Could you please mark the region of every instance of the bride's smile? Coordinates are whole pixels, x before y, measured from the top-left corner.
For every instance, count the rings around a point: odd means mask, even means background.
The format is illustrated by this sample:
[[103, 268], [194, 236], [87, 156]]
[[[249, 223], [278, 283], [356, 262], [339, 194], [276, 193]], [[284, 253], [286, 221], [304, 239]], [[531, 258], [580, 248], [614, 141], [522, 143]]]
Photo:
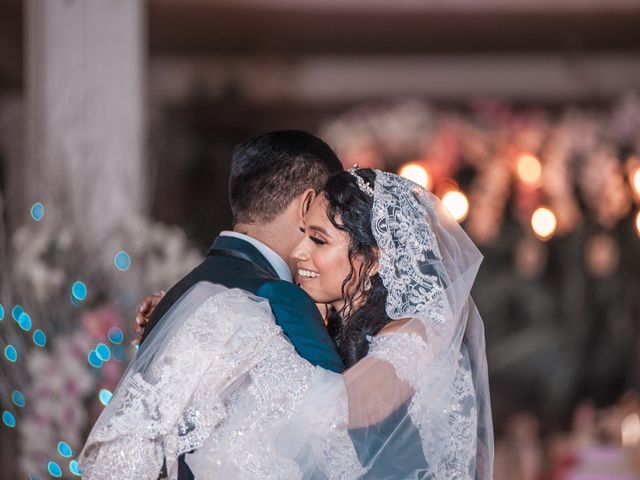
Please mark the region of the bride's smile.
[[[305, 218], [305, 224], [301, 229], [305, 235], [294, 249], [292, 255], [296, 263], [296, 282], [318, 303], [330, 304], [339, 312], [344, 305], [344, 293], [352, 294], [358, 279], [354, 278], [344, 287], [347, 291], [343, 292], [343, 283], [352, 271], [352, 266], [349, 261], [349, 252], [350, 238], [347, 232], [342, 231], [335, 227], [327, 216], [327, 200], [322, 193], [313, 201]], [[357, 272], [361, 262], [357, 257], [354, 261], [353, 270]]]

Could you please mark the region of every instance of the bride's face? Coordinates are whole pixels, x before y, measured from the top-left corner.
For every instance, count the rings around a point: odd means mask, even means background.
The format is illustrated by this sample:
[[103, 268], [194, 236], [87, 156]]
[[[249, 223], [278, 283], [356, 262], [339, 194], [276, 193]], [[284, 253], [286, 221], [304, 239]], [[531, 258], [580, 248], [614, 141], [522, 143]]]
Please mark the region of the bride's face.
[[[326, 215], [327, 205], [327, 199], [321, 193], [313, 202], [306, 215], [303, 229], [304, 236], [292, 252], [296, 267], [294, 273], [296, 280], [315, 302], [330, 304], [339, 311], [344, 305], [345, 301], [342, 295], [342, 284], [351, 271], [348, 253], [350, 242], [350, 238], [348, 234], [336, 228]], [[357, 283], [354, 277], [348, 284], [346, 293], [351, 296]], [[361, 259], [354, 259], [354, 270], [359, 271]]]

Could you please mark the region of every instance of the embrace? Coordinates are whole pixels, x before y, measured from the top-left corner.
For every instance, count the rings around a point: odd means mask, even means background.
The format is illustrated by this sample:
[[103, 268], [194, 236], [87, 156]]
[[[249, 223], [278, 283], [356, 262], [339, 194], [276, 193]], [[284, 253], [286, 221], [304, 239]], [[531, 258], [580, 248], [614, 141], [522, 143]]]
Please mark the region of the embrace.
[[220, 233], [203, 262], [168, 291], [154, 308], [136, 356], [92, 430], [79, 459], [86, 479], [473, 479], [492, 479], [493, 441], [483, 323], [469, 293], [483, 256], [455, 220], [447, 213], [437, 197], [412, 182], [390, 173], [354, 167], [345, 172], [333, 151], [321, 140], [300, 130], [267, 133], [238, 146], [233, 155], [229, 185], [234, 230]]

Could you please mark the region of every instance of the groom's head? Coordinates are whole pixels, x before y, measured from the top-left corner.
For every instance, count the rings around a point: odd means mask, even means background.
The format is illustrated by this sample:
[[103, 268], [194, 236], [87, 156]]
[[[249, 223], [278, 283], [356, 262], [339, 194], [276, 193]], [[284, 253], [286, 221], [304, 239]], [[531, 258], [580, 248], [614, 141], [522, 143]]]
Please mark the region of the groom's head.
[[278, 243], [274, 249], [286, 259], [299, 236], [299, 228], [303, 217], [316, 192], [320, 190], [330, 175], [342, 170], [342, 166], [338, 158], [328, 145], [320, 139], [306, 132], [297, 130], [285, 130], [267, 133], [253, 138], [235, 148], [232, 160], [229, 185], [230, 199], [234, 228], [256, 237], [265, 236], [271, 238], [257, 238], [273, 248], [273, 243]]

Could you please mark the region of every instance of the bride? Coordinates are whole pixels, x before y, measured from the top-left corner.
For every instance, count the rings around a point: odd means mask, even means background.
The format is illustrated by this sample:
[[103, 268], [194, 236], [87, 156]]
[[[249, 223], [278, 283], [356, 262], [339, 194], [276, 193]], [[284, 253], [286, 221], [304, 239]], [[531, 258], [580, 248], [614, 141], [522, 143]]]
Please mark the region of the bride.
[[469, 292], [483, 256], [435, 196], [406, 179], [385, 172], [354, 168], [331, 177], [310, 208], [303, 228], [305, 236], [294, 251], [300, 285], [318, 304], [327, 304], [327, 325], [348, 368], [342, 375], [313, 366], [300, 357], [274, 321], [267, 301], [242, 291], [204, 282], [195, 285], [165, 316], [145, 341], [145, 347], [127, 369], [112, 399], [95, 425], [79, 458], [86, 479], [119, 478], [156, 479], [164, 467], [169, 478], [177, 478], [178, 456], [187, 452], [186, 461], [197, 479], [492, 479], [493, 443], [483, 326]]

